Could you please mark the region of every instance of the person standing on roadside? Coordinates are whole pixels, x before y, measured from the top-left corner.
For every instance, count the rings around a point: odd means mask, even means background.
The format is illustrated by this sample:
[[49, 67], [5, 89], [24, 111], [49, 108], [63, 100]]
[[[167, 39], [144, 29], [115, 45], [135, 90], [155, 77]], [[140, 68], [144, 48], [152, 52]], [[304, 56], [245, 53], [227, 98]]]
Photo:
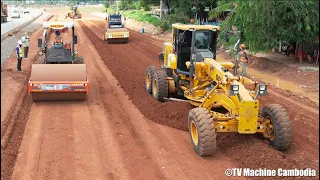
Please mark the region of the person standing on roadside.
[[240, 75], [245, 76], [246, 74], [246, 67], [248, 63], [248, 60], [246, 48], [245, 44], [241, 44], [240, 47], [242, 52], [242, 56], [240, 61], [242, 72], [242, 74]]
[[20, 41], [19, 39], [18, 44], [16, 48], [17, 62], [17, 70], [20, 72], [22, 72], [21, 67], [23, 52], [22, 48], [22, 44], [23, 44], [21, 40]]
[[28, 36], [27, 33], [28, 32], [25, 32], [23, 38], [22, 36], [22, 41], [24, 49], [24, 57], [27, 61], [28, 59], [28, 54], [30, 41]]

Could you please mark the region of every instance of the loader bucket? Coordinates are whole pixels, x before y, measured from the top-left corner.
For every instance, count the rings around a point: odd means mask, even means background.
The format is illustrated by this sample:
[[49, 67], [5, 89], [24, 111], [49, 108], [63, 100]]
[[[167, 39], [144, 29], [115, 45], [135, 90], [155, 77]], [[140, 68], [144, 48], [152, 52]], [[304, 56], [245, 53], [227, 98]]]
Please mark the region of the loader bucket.
[[107, 29], [105, 33], [105, 38], [108, 44], [109, 43], [127, 43], [129, 38], [129, 31], [125, 28], [117, 28], [113, 29]]
[[86, 100], [87, 95], [88, 91], [88, 82], [86, 74], [86, 64], [33, 64], [30, 79], [28, 83], [28, 91], [32, 98], [33, 102], [42, 101], [82, 101]]

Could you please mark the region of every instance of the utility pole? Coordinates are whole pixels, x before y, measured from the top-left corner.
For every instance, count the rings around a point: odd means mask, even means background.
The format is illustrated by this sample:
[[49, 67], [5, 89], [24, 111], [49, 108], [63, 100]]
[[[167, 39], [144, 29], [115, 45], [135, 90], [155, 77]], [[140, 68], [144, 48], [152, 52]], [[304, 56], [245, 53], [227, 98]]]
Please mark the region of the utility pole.
[[164, 1], [160, 0], [160, 18], [162, 18], [163, 12], [163, 2]]
[[117, 7], [117, 11], [119, 14], [119, 4], [118, 6], [119, 2], [118, 0], [116, 1]]

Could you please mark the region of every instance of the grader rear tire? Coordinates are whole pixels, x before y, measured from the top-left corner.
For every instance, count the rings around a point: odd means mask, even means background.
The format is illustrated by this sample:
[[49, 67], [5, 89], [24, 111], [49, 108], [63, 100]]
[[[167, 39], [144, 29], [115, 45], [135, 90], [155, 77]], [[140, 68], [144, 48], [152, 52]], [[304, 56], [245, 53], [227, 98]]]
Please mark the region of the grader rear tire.
[[146, 85], [146, 89], [151, 95], [152, 93], [152, 85], [154, 72], [158, 70], [153, 66], [149, 66], [147, 69], [146, 74], [146, 83], [145, 81]]
[[167, 74], [162, 70], [156, 70], [154, 74], [153, 75], [152, 90], [152, 94], [155, 99], [161, 102], [164, 102], [164, 98], [167, 97], [168, 97], [168, 85]]
[[281, 151], [287, 150], [290, 146], [292, 142], [292, 135], [291, 122], [290, 122], [288, 114], [284, 107], [278, 104], [272, 104], [265, 107], [263, 109], [263, 116], [266, 120], [264, 121], [271, 121], [271, 122], [268, 127], [273, 128], [270, 130], [273, 130], [273, 134], [268, 138], [270, 142], [270, 145], [277, 149]]
[[190, 136], [192, 145], [197, 154], [203, 157], [206, 156], [210, 156], [214, 153], [217, 148], [216, 141], [216, 135], [217, 135], [215, 127], [214, 128], [212, 117], [210, 113], [207, 109], [198, 107], [193, 109], [189, 110], [188, 121], [189, 132]]

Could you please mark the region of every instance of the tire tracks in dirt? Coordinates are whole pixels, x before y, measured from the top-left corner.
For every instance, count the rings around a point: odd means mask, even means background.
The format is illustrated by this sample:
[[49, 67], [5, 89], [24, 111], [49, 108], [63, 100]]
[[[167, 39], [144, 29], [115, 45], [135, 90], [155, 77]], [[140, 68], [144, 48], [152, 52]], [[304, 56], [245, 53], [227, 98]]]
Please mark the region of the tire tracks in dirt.
[[[22, 86], [18, 89], [22, 89], [16, 93], [18, 96], [14, 98], [6, 117], [1, 125], [2, 125], [1, 130], [1, 178], [3, 179], [7, 178], [10, 179], [11, 177], [16, 160], [21, 144], [26, 125], [27, 125], [28, 119], [32, 104], [32, 101], [27, 92], [27, 81], [29, 80], [31, 72], [31, 67], [32, 63], [28, 61], [24, 61], [23, 63], [29, 63], [24, 73], [22, 74], [16, 74], [20, 72], [12, 72], [12, 69], [8, 69], [1, 72], [2, 79], [5, 76], [13, 79], [22, 84]], [[36, 58], [38, 51], [30, 49], [29, 55], [32, 62]], [[33, 37], [37, 37], [41, 36], [41, 28], [36, 30], [32, 36]], [[11, 61], [6, 63], [12, 63]], [[5, 81], [4, 79], [1, 80]], [[51, 17], [50, 16], [49, 21]], [[23, 77], [20, 76], [23, 75]]]
[[[131, 47], [131, 48], [141, 52], [146, 52], [142, 55], [147, 56], [149, 57], [147, 58], [140, 58], [142, 64], [143, 63], [150, 63], [150, 60], [148, 59], [158, 59], [158, 57], [159, 53], [153, 53], [159, 51], [159, 48], [155, 46], [153, 46], [148, 43], [144, 43], [138, 40], [137, 36], [133, 35], [135, 36], [130, 36], [129, 41], [126, 45], [126, 47]], [[104, 22], [96, 21], [91, 21], [87, 23], [96, 28], [100, 30], [95, 32], [98, 35], [100, 35], [104, 33], [104, 28], [103, 30], [104, 24]], [[158, 61], [155, 65], [160, 68], [161, 67], [161, 63], [159, 62]], [[131, 33], [137, 34], [136, 33], [136, 32], [129, 30], [131, 35]], [[123, 44], [112, 44], [115, 45], [125, 45]], [[131, 42], [136, 42], [133, 44], [129, 43]], [[139, 79], [136, 80], [140, 81]], [[103, 39], [102, 36], [101, 38]], [[144, 82], [143, 85], [144, 87]]]
[[[133, 102], [147, 118], [152, 120], [158, 123], [163, 124], [178, 129], [187, 130], [187, 126], [185, 122], [187, 118], [187, 113], [185, 113], [185, 109], [190, 109], [193, 107], [187, 102], [172, 102], [162, 103], [154, 100], [145, 90], [145, 85], [141, 86], [140, 82], [144, 81], [145, 77], [146, 70], [148, 66], [154, 65], [154, 60], [150, 58], [153, 55], [149, 54], [142, 53], [136, 50], [134, 44], [131, 49], [128, 42], [128, 44], [111, 44], [103, 43], [104, 47], [103, 49], [108, 49], [106, 55], [100, 54], [103, 58], [106, 64], [111, 71], [112, 72], [119, 72], [114, 74], [113, 74], [118, 80], [122, 87], [129, 95]], [[91, 31], [97, 38], [90, 36], [90, 39], [94, 45], [98, 49], [102, 49], [102, 47], [98, 41], [102, 41], [103, 34], [97, 34], [99, 33], [103, 33], [104, 24], [99, 24], [103, 27], [96, 27], [96, 25], [86, 23], [91, 26], [95, 29], [95, 31]], [[128, 71], [134, 72], [132, 76], [127, 76], [128, 72], [127, 73], [126, 69], [131, 69]], [[107, 59], [112, 56], [116, 59]], [[118, 52], [122, 50], [123, 54]], [[136, 81], [137, 78], [140, 81]], [[167, 120], [171, 119], [172, 121]], [[99, 45], [95, 44], [99, 43]]]
[[[142, 116], [138, 110], [130, 108], [128, 106], [130, 99], [126, 98], [118, 98], [121, 97], [125, 97], [125, 94], [121, 95], [120, 91], [112, 88], [114, 93], [109, 93], [109, 89], [101, 88], [107, 97], [101, 99], [108, 99], [103, 102], [110, 112], [121, 111], [116, 114], [122, 114], [123, 122], [118, 122], [120, 127], [122, 123], [128, 128], [122, 128], [121, 132], [122, 136], [126, 136], [126, 129], [130, 129], [132, 137], [141, 139], [141, 142], [136, 142], [135, 144], [142, 148], [141, 157], [147, 159], [139, 162], [145, 165], [150, 163], [149, 160], [155, 163], [161, 172], [163, 171], [164, 175], [157, 178], [160, 179], [170, 179], [174, 178], [183, 179], [188, 179], [192, 177], [197, 178], [198, 175], [191, 173], [188, 169], [197, 167], [200, 169], [204, 169], [203, 167], [208, 165], [213, 171], [217, 171], [217, 167], [211, 162], [200, 162], [197, 156], [191, 148], [185, 148], [185, 144], [189, 145], [188, 136], [183, 135], [179, 131], [162, 127], [147, 120]], [[105, 74], [105, 77], [112, 77], [102, 67], [96, 74]], [[224, 156], [224, 158], [218, 158], [221, 166], [229, 163]], [[211, 177], [211, 171], [204, 170], [200, 176]], [[108, 55], [108, 59], [115, 63], [115, 62], [119, 60], [110, 53]], [[178, 136], [180, 140], [184, 136], [183, 141], [176, 142], [171, 138]], [[117, 84], [117, 80], [111, 81], [106, 81], [104, 77], [101, 81], [106, 82], [110, 82], [110, 84]], [[186, 163], [182, 157], [189, 156], [190, 162]], [[117, 121], [117, 115], [110, 117], [110, 121]], [[88, 31], [88, 28], [84, 26], [84, 24], [80, 23], [84, 31]], [[148, 168], [151, 172], [155, 170], [152, 166], [148, 165]], [[114, 102], [119, 102], [119, 108]], [[122, 153], [125, 159], [126, 157], [126, 153]], [[106, 95], [114, 95], [116, 97], [111, 97]], [[128, 139], [128, 141], [132, 142], [136, 141]], [[135, 149], [133, 145], [130, 149]], [[131, 152], [136, 155], [135, 151]], [[104, 43], [101, 39], [100, 43]], [[97, 71], [98, 68], [94, 69]], [[113, 100], [115, 98], [118, 100]]]
[[[135, 127], [131, 122], [130, 117], [128, 117], [126, 110], [122, 107], [120, 101], [117, 96], [114, 89], [110, 86], [106, 86], [102, 84], [111, 84], [112, 82], [106, 78], [105, 74], [99, 66], [97, 62], [96, 58], [92, 58], [89, 66], [93, 66], [92, 72], [94, 72], [94, 78], [99, 82], [104, 82], [97, 84], [97, 89], [101, 89], [104, 93], [107, 97], [97, 101], [102, 101], [102, 106], [108, 110], [110, 116], [109, 116], [108, 120], [117, 126], [111, 129], [119, 136], [115, 139], [120, 142], [120, 147], [124, 148], [119, 149], [122, 155], [123, 159], [127, 158], [132, 160], [126, 162], [126, 169], [129, 170], [130, 176], [133, 177], [137, 176], [139, 177], [143, 177], [143, 174], [142, 174], [133, 168], [129, 167], [137, 167], [143, 169], [143, 165], [148, 164], [151, 169], [155, 170], [156, 174], [150, 176], [150, 178], [162, 179], [165, 177], [161, 170], [153, 160], [150, 156], [147, 161], [139, 158], [146, 156], [144, 153], [149, 154], [147, 149], [145, 143], [140, 136], [136, 131], [134, 127]], [[137, 157], [132, 157], [131, 154], [137, 154]], [[121, 137], [127, 136], [126, 141]], [[134, 164], [140, 161], [141, 165]], [[85, 37], [84, 33], [82, 31], [83, 37]], [[134, 146], [138, 144], [138, 148]], [[92, 48], [91, 51], [95, 51]], [[90, 105], [90, 100], [88, 102]]]

